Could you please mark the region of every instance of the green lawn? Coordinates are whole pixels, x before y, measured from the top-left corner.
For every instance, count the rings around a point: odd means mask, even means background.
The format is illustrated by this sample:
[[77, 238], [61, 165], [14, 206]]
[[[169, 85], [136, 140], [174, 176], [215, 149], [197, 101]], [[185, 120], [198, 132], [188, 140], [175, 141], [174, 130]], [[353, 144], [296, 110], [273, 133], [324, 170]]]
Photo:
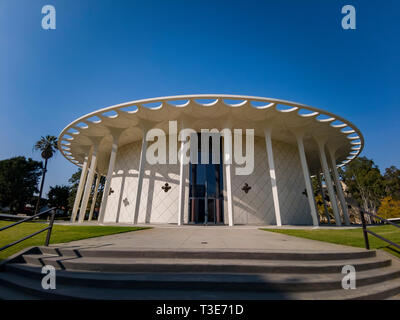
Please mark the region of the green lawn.
[[[112, 226], [74, 226], [56, 225], [56, 223], [53, 227], [50, 244], [60, 243], [83, 239], [108, 235], [132, 231], [147, 229], [147, 227], [134, 227]], [[46, 227], [46, 224], [42, 223], [33, 223], [27, 222], [0, 232], [0, 247], [24, 237]], [[29, 246], [39, 246], [44, 245], [44, 243], [47, 231], [42, 233], [0, 252], [0, 261], [17, 252]], [[0, 228], [14, 222], [0, 221]]]
[[[345, 230], [335, 229], [316, 229], [312, 230], [296, 229], [261, 229], [261, 230], [285, 234], [287, 235], [333, 243], [338, 244], [365, 248], [365, 244], [361, 227], [356, 229], [349, 229]], [[396, 243], [400, 244], [400, 229], [390, 225], [379, 226], [369, 227], [370, 230]], [[400, 250], [393, 246], [391, 246], [387, 243], [371, 235], [368, 236], [371, 249], [382, 249], [400, 258]]]

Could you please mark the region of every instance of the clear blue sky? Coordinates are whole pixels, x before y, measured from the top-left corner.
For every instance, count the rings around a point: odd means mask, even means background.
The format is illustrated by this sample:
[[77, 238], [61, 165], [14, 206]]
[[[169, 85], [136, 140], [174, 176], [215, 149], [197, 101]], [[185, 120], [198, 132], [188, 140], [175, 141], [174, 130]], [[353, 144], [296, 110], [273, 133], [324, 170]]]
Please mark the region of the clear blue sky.
[[[216, 93], [255, 95], [292, 100], [328, 110], [344, 117], [356, 124], [365, 136], [365, 149], [362, 154], [373, 159], [381, 170], [391, 165], [400, 166], [399, 122], [400, 114], [399, 76], [400, 72], [400, 4], [399, 0], [337, 1], [329, 0], [255, 1], [189, 0], [139, 1], [17, 0], [0, 0], [0, 159], [21, 155], [40, 160], [40, 155], [32, 151], [33, 144], [44, 134], [57, 135], [70, 122], [80, 116], [103, 107], [136, 99], [179, 94]], [[49, 172], [46, 185], [65, 184], [76, 168], [59, 154], [49, 164]], [[355, 5], [357, 12], [357, 30], [343, 30], [341, 26], [341, 7], [346, 4]], [[47, 4], [55, 5], [57, 28], [49, 31], [41, 28], [41, 7]]]

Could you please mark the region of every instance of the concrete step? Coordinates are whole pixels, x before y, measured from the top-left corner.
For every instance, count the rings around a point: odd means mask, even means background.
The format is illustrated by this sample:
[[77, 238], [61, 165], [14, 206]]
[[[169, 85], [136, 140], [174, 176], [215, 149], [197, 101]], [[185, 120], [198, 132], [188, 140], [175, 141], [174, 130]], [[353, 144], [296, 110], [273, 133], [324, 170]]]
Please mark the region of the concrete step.
[[353, 290], [346, 290], [342, 289], [329, 291], [319, 291], [316, 295], [316, 293], [307, 292], [305, 293], [303, 292], [296, 294], [296, 299], [305, 300], [378, 300], [387, 299], [400, 293], [400, 279], [394, 279], [385, 281], [378, 284], [374, 284], [366, 286], [358, 287]]
[[313, 292], [290, 292], [277, 290], [273, 292], [267, 291], [227, 291], [216, 286], [211, 290], [201, 290], [194, 288], [190, 290], [167, 290], [159, 287], [155, 289], [131, 288], [100, 288], [96, 287], [80, 286], [58, 283], [56, 290], [45, 290], [41, 288], [40, 281], [25, 277], [19, 274], [1, 272], [0, 275], [0, 286], [7, 286], [7, 288], [18, 289], [28, 294], [35, 294], [36, 297], [44, 299], [105, 299], [109, 300], [134, 299], [150, 299], [171, 300], [180, 299], [184, 300], [189, 299], [266, 299], [309, 299], [313, 300], [328, 299], [385, 299], [400, 293], [400, 279], [390, 280], [375, 284], [359, 287], [354, 290], [346, 290], [342, 289]]
[[49, 246], [50, 247], [40, 247], [42, 254], [59, 255], [71, 257], [93, 257], [116, 258], [169, 258], [186, 259], [235, 259], [258, 260], [299, 260], [304, 261], [327, 260], [339, 260], [354, 259], [371, 258], [376, 256], [376, 251], [357, 250], [346, 252], [303, 252], [283, 251], [249, 250], [244, 251], [242, 250], [211, 249], [150, 249], [146, 248], [138, 249], [108, 249], [88, 248], [80, 249], [82, 248]]
[[[5, 265], [0, 273], [0, 299], [159, 299], [163, 300], [178, 299], [390, 299], [400, 295], [400, 262], [383, 252], [360, 250], [340, 252], [303, 252], [252, 250], [252, 251], [216, 249], [140, 249], [120, 248], [116, 250], [93, 247], [82, 248], [59, 246], [37, 248]], [[41, 286], [42, 275], [41, 270], [42, 265], [53, 265], [58, 269], [56, 276], [57, 290], [44, 290]], [[344, 276], [341, 272], [344, 265], [353, 265], [356, 270], [356, 290], [343, 290], [341, 284]]]
[[[2, 285], [0, 279], [0, 300], [40, 300], [36, 295], [32, 294], [30, 294], [19, 288], [17, 288], [7, 285]], [[1, 272], [0, 275], [1, 277]]]
[[[3, 291], [6, 295], [10, 292], [17, 292], [20, 294], [18, 295], [33, 296], [37, 299], [76, 299], [73, 295], [67, 296], [63, 295], [61, 291], [56, 293], [54, 289], [52, 293], [50, 290], [44, 290], [41, 285], [41, 280], [37, 279], [33, 279], [16, 273], [4, 272], [0, 272], [0, 291]], [[19, 298], [17, 297], [14, 299], [10, 297], [5, 299], [14, 300]], [[79, 290], [79, 287], [75, 286], [76, 290]], [[26, 299], [30, 300], [30, 298], [26, 298]]]
[[340, 273], [344, 265], [350, 264], [354, 266], [357, 271], [369, 270], [391, 266], [391, 259], [383, 258], [369, 258], [346, 260], [301, 261], [277, 260], [254, 260], [224, 259], [220, 260], [190, 259], [130, 258], [118, 259], [114, 258], [94, 257], [66, 257], [51, 255], [30, 254], [22, 256], [28, 264], [36, 266], [45, 265], [52, 265], [59, 269], [74, 271], [129, 273], [143, 272], [145, 273], [164, 272], [190, 272], [195, 273], [199, 272], [212, 273], [216, 272], [225, 273], [310, 273], [314, 274], [325, 273]]
[[[256, 291], [308, 291], [329, 290], [342, 289], [341, 283], [344, 275], [340, 273], [330, 274], [286, 274], [282, 273], [262, 274], [205, 274], [171, 273], [167, 274], [153, 273], [132, 274], [104, 273], [96, 273], [72, 272], [61, 270], [56, 273], [57, 283], [62, 284], [103, 288], [135, 288], [152, 289], [163, 288], [167, 290], [183, 289], [210, 290], [217, 288], [221, 290]], [[359, 287], [373, 284], [400, 278], [400, 270], [395, 267], [387, 267], [373, 270], [361, 271], [357, 273], [357, 286]], [[43, 277], [41, 268], [31, 267], [21, 264], [12, 264], [5, 267], [7, 272], [21, 275], [28, 278], [34, 279], [39, 283]]]

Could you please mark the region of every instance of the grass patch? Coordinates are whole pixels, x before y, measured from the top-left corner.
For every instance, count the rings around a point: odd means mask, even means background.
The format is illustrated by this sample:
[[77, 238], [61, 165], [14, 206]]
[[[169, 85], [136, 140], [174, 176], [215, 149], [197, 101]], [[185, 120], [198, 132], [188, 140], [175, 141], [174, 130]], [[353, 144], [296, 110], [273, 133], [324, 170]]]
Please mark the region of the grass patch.
[[[365, 244], [361, 227], [356, 229], [349, 229], [345, 230], [335, 229], [316, 229], [312, 230], [296, 229], [261, 229], [261, 230], [279, 233], [288, 235], [298, 237], [321, 241], [343, 245], [365, 248]], [[369, 227], [370, 230], [396, 243], [400, 243], [400, 229], [390, 225], [379, 226]], [[400, 258], [400, 250], [377, 238], [371, 235], [368, 236], [371, 249], [382, 249]]]
[[[50, 241], [50, 244], [63, 243], [78, 240], [102, 236], [146, 229], [150, 227], [135, 227], [113, 226], [71, 226], [54, 224]], [[0, 232], [0, 247], [24, 237], [46, 227], [46, 223], [33, 223], [27, 222]], [[46, 235], [48, 231], [46, 231], [0, 252], [0, 261], [25, 248], [31, 246], [40, 246], [44, 245]], [[1, 227], [14, 223], [7, 221], [0, 221], [0, 227]]]

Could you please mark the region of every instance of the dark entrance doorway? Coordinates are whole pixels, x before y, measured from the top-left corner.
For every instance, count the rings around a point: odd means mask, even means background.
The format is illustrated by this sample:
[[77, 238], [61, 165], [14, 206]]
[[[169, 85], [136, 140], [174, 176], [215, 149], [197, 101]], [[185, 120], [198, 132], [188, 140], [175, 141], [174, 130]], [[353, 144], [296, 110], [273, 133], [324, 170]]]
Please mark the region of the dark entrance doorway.
[[223, 177], [222, 154], [222, 148], [221, 137], [220, 140], [220, 164], [212, 164], [212, 152], [211, 137], [209, 143], [209, 164], [201, 164], [201, 137], [198, 133], [198, 164], [194, 164], [190, 163], [190, 180], [189, 203], [189, 222], [196, 224], [223, 224]]

